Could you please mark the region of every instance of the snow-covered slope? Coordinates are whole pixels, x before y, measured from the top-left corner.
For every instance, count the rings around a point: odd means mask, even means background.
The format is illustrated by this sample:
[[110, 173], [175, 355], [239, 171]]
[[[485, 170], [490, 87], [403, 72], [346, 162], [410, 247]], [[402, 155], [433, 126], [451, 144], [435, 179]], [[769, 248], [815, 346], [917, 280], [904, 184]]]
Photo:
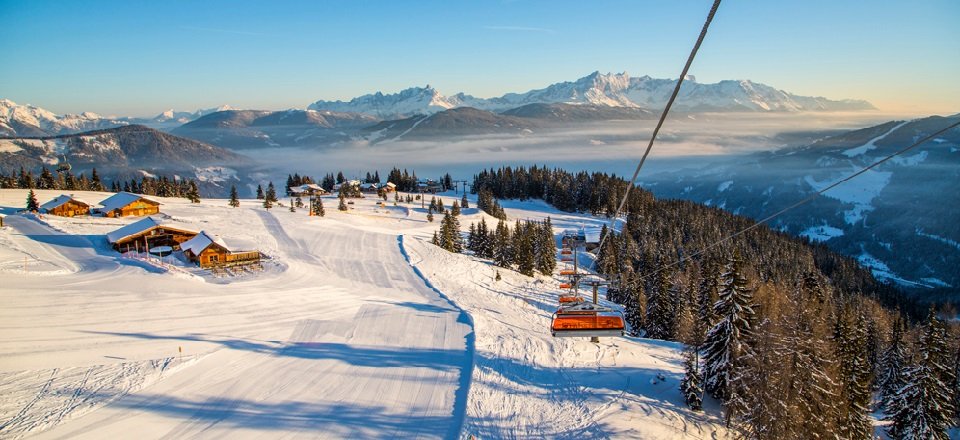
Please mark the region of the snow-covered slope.
[[[556, 103], [649, 109], [659, 109], [664, 106], [677, 80], [652, 78], [648, 76], [634, 78], [625, 73], [618, 74], [594, 72], [575, 81], [558, 83], [524, 93], [509, 93], [502, 96], [488, 99], [478, 98], [461, 93], [447, 97], [431, 87], [407, 89], [395, 94], [374, 93], [347, 101], [317, 101], [310, 105], [311, 109], [366, 113], [387, 119], [393, 119], [419, 114], [427, 114], [463, 106], [493, 111], [502, 111], [532, 104], [547, 104]], [[852, 100], [835, 101], [820, 97], [799, 96], [766, 85], [745, 80], [728, 80], [713, 84], [697, 83], [693, 77], [686, 80], [674, 108], [678, 111], [700, 112], [705, 111], [801, 111], [868, 110], [875, 108], [866, 101]]]
[[[178, 199], [160, 199], [167, 221], [221, 235], [228, 243], [245, 242], [265, 254], [265, 270], [220, 278], [167, 256], [167, 262], [124, 257], [110, 250], [101, 235], [137, 219], [7, 217], [7, 227], [0, 230], [1, 321], [5, 328], [0, 344], [0, 432], [4, 437], [69, 438], [299, 437], [372, 438], [726, 438], [715, 401], [702, 414], [686, 410], [679, 393], [680, 357], [676, 344], [632, 338], [604, 338], [601, 343], [550, 337], [546, 326], [558, 291], [554, 277], [529, 278], [501, 268], [502, 280], [495, 282], [493, 266], [468, 256], [448, 254], [425, 242], [438, 225], [427, 221], [419, 204], [377, 207], [372, 199], [358, 199], [348, 213], [331, 209], [337, 201], [329, 197], [326, 217], [319, 218], [281, 208], [267, 212], [253, 199], [233, 210], [222, 200], [205, 200], [197, 205]], [[556, 212], [539, 202], [511, 202], [507, 214], [517, 218], [553, 217], [557, 229], [601, 220]], [[25, 190], [0, 191], [0, 209], [9, 214], [24, 202]], [[485, 216], [474, 208], [463, 210], [463, 225]], [[96, 202], [108, 194], [78, 192], [77, 197]], [[42, 201], [59, 194], [52, 191], [37, 191]]]

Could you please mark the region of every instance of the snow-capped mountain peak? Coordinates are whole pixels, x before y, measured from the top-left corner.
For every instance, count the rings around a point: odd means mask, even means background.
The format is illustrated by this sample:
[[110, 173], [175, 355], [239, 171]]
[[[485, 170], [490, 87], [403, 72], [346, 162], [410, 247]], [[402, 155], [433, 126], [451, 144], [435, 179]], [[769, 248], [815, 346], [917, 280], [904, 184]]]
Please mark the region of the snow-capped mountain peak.
[[85, 112], [78, 115], [72, 114], [58, 115], [48, 110], [31, 105], [20, 105], [9, 99], [0, 99], [0, 135], [13, 136], [39, 136], [72, 133], [80, 131], [108, 128], [127, 125], [127, 122], [103, 117], [95, 113]]
[[[561, 82], [523, 93], [508, 93], [500, 97], [484, 99], [460, 93], [446, 97], [430, 86], [409, 88], [394, 94], [375, 93], [361, 96], [348, 101], [317, 101], [310, 105], [310, 109], [364, 113], [383, 118], [407, 117], [416, 114], [430, 114], [451, 108], [468, 106], [491, 111], [501, 111], [531, 104], [579, 104], [615, 107], [658, 109], [664, 106], [677, 82], [672, 79], [657, 79], [649, 76], [631, 77], [627, 72], [615, 73], [603, 73], [596, 71], [574, 81]], [[693, 75], [688, 75], [675, 106], [678, 111], [793, 111], [866, 110], [875, 108], [865, 101], [834, 101], [819, 97], [803, 97], [747, 80], [726, 80], [711, 84], [698, 83]]]

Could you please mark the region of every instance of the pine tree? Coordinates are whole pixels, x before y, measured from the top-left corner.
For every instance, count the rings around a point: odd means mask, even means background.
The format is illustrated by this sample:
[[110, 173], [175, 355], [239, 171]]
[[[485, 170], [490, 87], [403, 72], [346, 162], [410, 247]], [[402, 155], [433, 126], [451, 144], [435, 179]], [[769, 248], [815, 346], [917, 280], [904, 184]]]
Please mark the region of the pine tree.
[[441, 247], [448, 251], [458, 253], [463, 251], [462, 239], [459, 229], [459, 223], [456, 216], [455, 216], [450, 212], [446, 212], [441, 222], [439, 238], [440, 247]]
[[258, 184], [256, 192], [256, 198], [260, 200], [263, 200], [265, 197], [262, 185]]
[[551, 275], [556, 267], [557, 262], [556, 257], [556, 243], [550, 218], [549, 217], [541, 224], [537, 224], [535, 230], [535, 244], [536, 270], [545, 275]]
[[654, 339], [671, 340], [675, 339], [676, 310], [674, 309], [675, 299], [671, 296], [675, 293], [672, 289], [671, 275], [669, 271], [661, 271], [657, 282], [647, 295], [648, 303], [646, 314], [646, 337]]
[[506, 268], [510, 268], [513, 260], [512, 256], [511, 239], [511, 235], [508, 227], [504, 224], [503, 220], [500, 220], [493, 235], [493, 257], [496, 265]]
[[530, 227], [524, 226], [518, 221], [514, 230], [514, 239], [515, 251], [513, 254], [513, 263], [517, 265], [517, 270], [522, 274], [529, 276], [534, 276], [535, 259]]
[[441, 245], [437, 231], [434, 231], [431, 243], [436, 246], [441, 247]]
[[837, 413], [837, 431], [844, 438], [869, 438], [873, 432], [872, 424], [868, 416], [871, 391], [872, 366], [867, 363], [866, 330], [866, 320], [862, 311], [853, 309], [851, 305], [842, 310], [837, 320], [834, 337], [839, 365], [839, 409]]
[[312, 207], [313, 211], [312, 214], [316, 216], [323, 217], [325, 216], [325, 211], [321, 197], [314, 197]]
[[200, 197], [198, 189], [196, 182], [191, 180], [189, 183], [189, 188], [186, 197], [192, 203], [200, 203]]
[[461, 208], [464, 209], [469, 209], [469, 203], [467, 197], [466, 191], [465, 191], [461, 199], [460, 204]]
[[235, 208], [239, 207], [240, 203], [238, 197], [238, 193], [235, 185], [231, 185], [230, 194], [228, 205]]
[[907, 383], [901, 390], [898, 397], [892, 403], [892, 413], [888, 414], [888, 418], [892, 423], [888, 430], [891, 437], [899, 439], [922, 439], [945, 440], [949, 438], [945, 430], [950, 426], [954, 410], [950, 383], [943, 380], [945, 375], [952, 376], [952, 368], [945, 363], [950, 359], [946, 355], [947, 344], [945, 327], [932, 310], [920, 340], [918, 359], [906, 372]]
[[832, 423], [835, 418], [836, 385], [830, 373], [830, 366], [835, 364], [831, 351], [824, 348], [830, 346], [825, 338], [827, 331], [825, 294], [818, 278], [813, 273], [808, 273], [798, 279], [795, 289], [788, 302], [794, 313], [786, 315], [785, 328], [774, 351], [778, 358], [775, 367], [785, 379], [781, 392], [783, 404], [780, 409], [787, 412], [782, 417], [787, 430], [791, 432], [802, 432], [810, 438], [818, 439], [833, 437]]
[[454, 201], [450, 211], [451, 211], [451, 214], [455, 216], [459, 216], [461, 213], [460, 204], [456, 201]]
[[685, 351], [685, 357], [684, 361], [685, 373], [680, 385], [680, 389], [686, 403], [692, 410], [697, 411], [702, 410], [702, 402], [703, 390], [699, 364], [699, 349], [697, 346], [687, 345]]
[[703, 349], [705, 390], [714, 397], [726, 403], [732, 398], [735, 392], [733, 381], [741, 362], [740, 357], [746, 354], [749, 349], [747, 341], [750, 335], [754, 314], [752, 302], [752, 293], [742, 272], [743, 261], [737, 250], [729, 261], [719, 278], [718, 293], [719, 298], [714, 308], [719, 320], [707, 333]]
[[434, 220], [433, 208], [431, 207], [432, 208], [428, 208], [428, 212], [426, 217], [428, 221], [432, 223]]
[[906, 384], [906, 378], [904, 369], [907, 365], [907, 355], [903, 340], [903, 322], [900, 318], [894, 322], [889, 347], [883, 353], [880, 359], [880, 374], [877, 381], [881, 406], [886, 414], [891, 414], [895, 407], [894, 400], [899, 397], [899, 392]]
[[35, 212], [39, 210], [39, 204], [32, 188], [28, 194], [26, 200], [26, 211], [31, 212]]
[[343, 193], [341, 192], [338, 197], [339, 199], [338, 210], [341, 211], [347, 211], [348, 207], [345, 201], [345, 197]]
[[276, 203], [280, 200], [277, 198], [277, 194], [274, 186], [272, 182], [273, 181], [269, 182], [268, 187], [265, 194], [265, 199], [270, 200], [271, 203]]

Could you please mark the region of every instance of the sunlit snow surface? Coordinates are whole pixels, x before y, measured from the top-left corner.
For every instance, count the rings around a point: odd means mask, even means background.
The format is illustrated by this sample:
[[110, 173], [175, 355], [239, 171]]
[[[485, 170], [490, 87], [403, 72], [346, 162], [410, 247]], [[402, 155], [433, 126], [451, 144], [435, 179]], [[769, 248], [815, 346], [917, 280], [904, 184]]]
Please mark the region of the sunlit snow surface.
[[[327, 216], [319, 219], [281, 206], [266, 212], [256, 200], [243, 200], [241, 208], [230, 208], [223, 199], [191, 204], [184, 199], [161, 199], [164, 219], [222, 236], [228, 243], [243, 242], [265, 253], [264, 271], [219, 277], [180, 261], [122, 257], [107, 246], [103, 235], [137, 219], [26, 217], [14, 213], [25, 201], [26, 190], [3, 190], [0, 200], [7, 226], [0, 230], [0, 320], [5, 326], [0, 345], [0, 436], [14, 438], [29, 434], [38, 438], [279, 437], [385, 438], [507, 438], [511, 437], [566, 438], [705, 438], [726, 436], [717, 402], [708, 401], [705, 414], [688, 411], [678, 391], [682, 368], [678, 344], [630, 338], [606, 338], [598, 345], [583, 339], [552, 339], [547, 328], [559, 292], [559, 277], [527, 277], [500, 268], [501, 281], [495, 281], [497, 269], [470, 256], [449, 254], [426, 243], [440, 222], [429, 223], [419, 203], [375, 207], [373, 198], [357, 200], [348, 213], [336, 211], [336, 198], [324, 198]], [[557, 232], [573, 227], [599, 227], [604, 220], [558, 212], [540, 202], [503, 202], [511, 218], [552, 219]], [[461, 217], [463, 229], [485, 215], [470, 207]], [[107, 198], [106, 193], [77, 192], [77, 197], [94, 202]], [[41, 204], [60, 192], [37, 191]], [[452, 195], [443, 201], [447, 207], [460, 197]]]

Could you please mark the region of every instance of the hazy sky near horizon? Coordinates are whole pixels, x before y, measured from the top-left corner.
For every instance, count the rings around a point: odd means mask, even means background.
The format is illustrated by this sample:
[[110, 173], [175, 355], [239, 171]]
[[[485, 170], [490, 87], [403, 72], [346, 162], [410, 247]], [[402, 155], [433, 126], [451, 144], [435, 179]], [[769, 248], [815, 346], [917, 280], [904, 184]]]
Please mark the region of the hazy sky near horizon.
[[[483, 98], [544, 87], [555, 82], [575, 80], [596, 70], [675, 79], [709, 10], [710, 1], [426, 1], [410, 2], [388, 1], [100, 1], [0, 0], [0, 54], [0, 97], [62, 113], [94, 112], [118, 115], [151, 116], [169, 108], [189, 111], [226, 104], [241, 108], [270, 109], [303, 108], [317, 99], [346, 99], [380, 90], [387, 94], [428, 83], [447, 95], [463, 92]], [[869, 100], [884, 111], [923, 114], [960, 112], [960, 2], [953, 0], [875, 0], [870, 2], [729, 0], [722, 4], [691, 71], [699, 82], [709, 83], [727, 79], [751, 79], [800, 95]]]

